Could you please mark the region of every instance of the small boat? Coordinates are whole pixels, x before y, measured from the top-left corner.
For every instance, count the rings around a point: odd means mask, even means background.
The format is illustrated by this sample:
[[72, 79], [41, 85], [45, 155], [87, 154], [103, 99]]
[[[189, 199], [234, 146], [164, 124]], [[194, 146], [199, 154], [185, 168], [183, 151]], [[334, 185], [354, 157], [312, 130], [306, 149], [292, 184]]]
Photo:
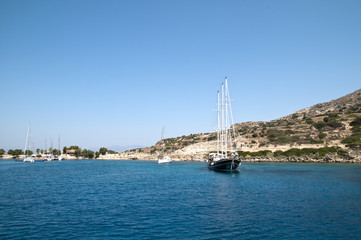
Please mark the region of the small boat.
[[[226, 77], [221, 89], [222, 93], [221, 100], [219, 94], [219, 90], [217, 93], [217, 101], [218, 99], [217, 108], [217, 117], [218, 121], [217, 132], [217, 151], [214, 153], [210, 153], [208, 159], [208, 168], [212, 170], [225, 171], [232, 171], [236, 170], [241, 163], [241, 158], [238, 157], [238, 152], [233, 149], [237, 146], [234, 142], [235, 134], [232, 111], [231, 106], [228, 85], [227, 77]], [[230, 122], [232, 124], [229, 126]]]
[[30, 132], [30, 123], [29, 121], [28, 127], [26, 139], [24, 151], [25, 156], [23, 160], [23, 162], [35, 162], [35, 158], [32, 158], [34, 157], [27, 155], [29, 154], [28, 145], [29, 138]]
[[[165, 144], [163, 144], [163, 149], [162, 153], [159, 157], [158, 160], [158, 164], [161, 164], [170, 163], [174, 161], [168, 156], [164, 155], [165, 150], [164, 147], [165, 149]], [[164, 126], [163, 126], [161, 138], [161, 140], [164, 140]]]
[[35, 159], [34, 158], [30, 156], [26, 156], [23, 160], [23, 162], [35, 162]]
[[165, 156], [160, 159], [158, 159], [158, 164], [171, 163], [173, 161], [169, 156]]

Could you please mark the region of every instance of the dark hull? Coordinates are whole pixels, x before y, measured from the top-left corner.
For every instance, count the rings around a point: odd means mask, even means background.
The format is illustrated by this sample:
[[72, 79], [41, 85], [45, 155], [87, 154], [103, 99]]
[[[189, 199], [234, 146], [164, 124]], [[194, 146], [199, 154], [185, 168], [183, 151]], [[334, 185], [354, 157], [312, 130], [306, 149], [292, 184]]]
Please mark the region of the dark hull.
[[[208, 161], [208, 168], [212, 170], [225, 171], [232, 171], [237, 169], [241, 162], [241, 159], [239, 158], [235, 158], [237, 159], [223, 159], [216, 161], [211, 161], [213, 160]], [[233, 164], [232, 162], [233, 160]]]

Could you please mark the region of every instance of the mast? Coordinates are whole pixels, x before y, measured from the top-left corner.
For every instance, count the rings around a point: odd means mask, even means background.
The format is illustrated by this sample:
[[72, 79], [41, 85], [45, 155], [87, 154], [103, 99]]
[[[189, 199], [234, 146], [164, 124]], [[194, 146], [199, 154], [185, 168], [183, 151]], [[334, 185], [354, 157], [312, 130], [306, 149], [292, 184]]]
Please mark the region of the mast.
[[26, 154], [27, 147], [28, 143], [28, 140], [30, 132], [30, 121], [29, 121], [27, 133], [25, 145], [24, 152], [25, 156]]
[[164, 132], [165, 124], [163, 124], [161, 138], [163, 146], [163, 155], [165, 151], [165, 143], [163, 142], [164, 136]]
[[219, 107], [220, 103], [219, 94], [219, 89], [217, 92], [217, 155], [219, 155], [219, 142], [220, 138], [219, 140], [220, 136], [220, 116], [219, 111], [220, 105]]
[[58, 149], [60, 154], [57, 155], [61, 155], [60, 144], [60, 136], [58, 136]]
[[235, 138], [236, 135], [235, 132], [233, 117], [233, 115], [231, 105], [231, 101], [228, 87], [227, 89], [228, 101], [230, 116], [232, 130], [233, 136], [231, 133], [231, 151], [233, 147], [233, 143], [232, 139]]
[[225, 157], [227, 158], [228, 136], [228, 92], [228, 88], [227, 77], [225, 77], [225, 95], [224, 99], [225, 103], [224, 102], [225, 106]]
[[221, 105], [221, 146], [222, 156], [224, 153], [224, 139], [225, 141], [224, 136], [224, 101], [223, 103], [224, 99], [224, 85], [222, 82], [222, 88]]
[[53, 141], [51, 137], [50, 140], [50, 144], [49, 153], [52, 154], [53, 152]]

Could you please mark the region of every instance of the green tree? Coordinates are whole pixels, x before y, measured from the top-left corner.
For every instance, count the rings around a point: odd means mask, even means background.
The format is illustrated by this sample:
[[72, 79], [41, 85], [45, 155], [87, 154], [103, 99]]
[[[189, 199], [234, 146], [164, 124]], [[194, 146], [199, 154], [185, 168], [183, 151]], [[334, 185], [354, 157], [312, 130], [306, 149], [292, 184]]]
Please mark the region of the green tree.
[[29, 156], [27, 155], [32, 155], [34, 153], [30, 150], [26, 150], [25, 153], [25, 155]]
[[55, 155], [60, 155], [61, 151], [57, 149], [53, 149], [52, 154]]
[[90, 159], [94, 158], [94, 152], [90, 150], [84, 149], [82, 152], [82, 156], [85, 158]]
[[76, 149], [75, 154], [76, 157], [79, 158], [77, 157], [81, 156], [81, 150], [80, 149]]
[[38, 149], [40, 148], [36, 149], [36, 153], [39, 154], [40, 153], [40, 149]]
[[100, 148], [99, 152], [101, 155], [105, 155], [107, 152], [107, 148], [103, 147], [101, 148]]
[[15, 149], [14, 151], [16, 156], [18, 156], [24, 154], [24, 152], [20, 149]]
[[68, 149], [65, 145], [63, 148], [63, 154], [65, 154]]
[[100, 153], [98, 151], [95, 153], [95, 157], [96, 159], [99, 158]]
[[17, 157], [22, 154], [23, 154], [23, 151], [21, 149], [17, 149], [13, 150], [11, 148], [8, 152], [8, 154], [13, 156]]
[[0, 149], [0, 156], [4, 155], [5, 154], [5, 150], [4, 149]]

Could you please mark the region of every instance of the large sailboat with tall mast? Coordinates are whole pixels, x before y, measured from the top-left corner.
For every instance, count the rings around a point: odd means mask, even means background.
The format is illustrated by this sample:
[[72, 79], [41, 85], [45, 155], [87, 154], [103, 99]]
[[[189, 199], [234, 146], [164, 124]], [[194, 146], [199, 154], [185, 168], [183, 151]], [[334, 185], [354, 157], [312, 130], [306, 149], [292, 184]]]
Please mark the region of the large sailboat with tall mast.
[[241, 163], [241, 159], [238, 157], [238, 153], [235, 148], [236, 146], [235, 141], [234, 143], [235, 134], [232, 111], [227, 77], [225, 77], [225, 81], [222, 85], [221, 90], [221, 99], [220, 96], [219, 89], [217, 92], [217, 132], [217, 151], [209, 154], [208, 163], [208, 168], [212, 170], [227, 171], [231, 171], [236, 170]]

